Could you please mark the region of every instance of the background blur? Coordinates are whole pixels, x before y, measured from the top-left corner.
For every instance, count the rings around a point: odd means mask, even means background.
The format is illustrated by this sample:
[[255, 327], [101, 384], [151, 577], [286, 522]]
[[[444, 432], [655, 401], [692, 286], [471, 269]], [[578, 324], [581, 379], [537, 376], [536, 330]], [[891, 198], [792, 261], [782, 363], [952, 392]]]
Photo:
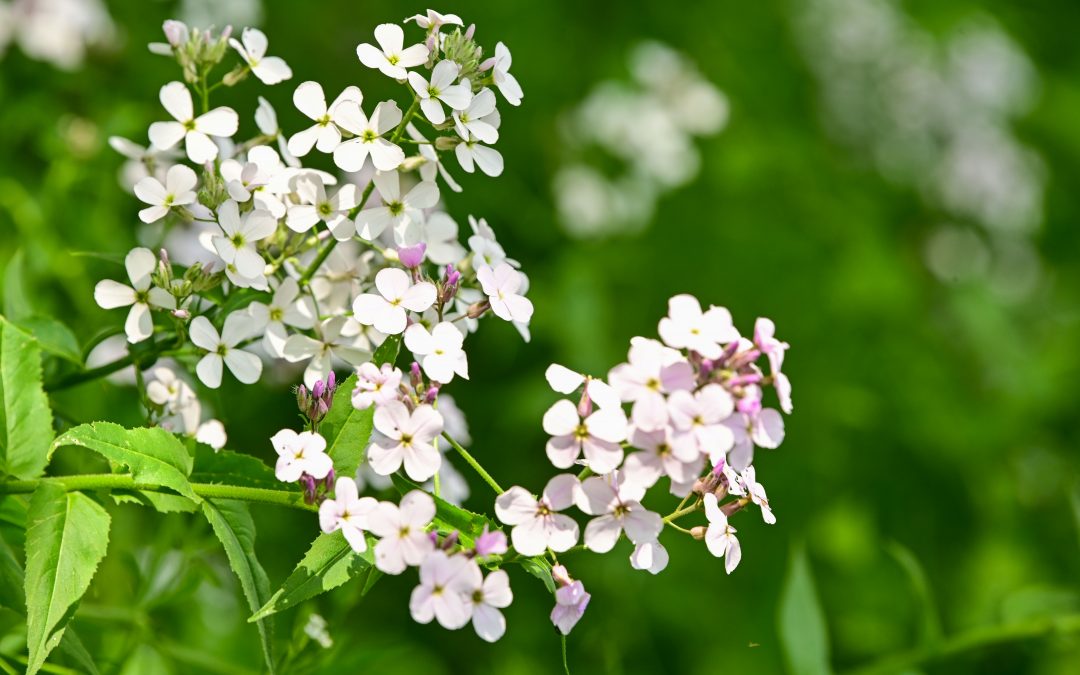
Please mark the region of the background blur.
[[[496, 322], [470, 340], [472, 379], [451, 389], [470, 422], [474, 452], [501, 482], [539, 488], [551, 473], [543, 452], [542, 413], [555, 398], [541, 375], [551, 361], [600, 374], [624, 358], [631, 335], [653, 336], [669, 296], [682, 291], [730, 308], [740, 329], [749, 332], [757, 315], [772, 317], [791, 347], [786, 364], [796, 397], [785, 444], [756, 461], [780, 522], [770, 528], [751, 514], [736, 519], [745, 557], [731, 578], [701, 545], [665, 534], [671, 565], [657, 577], [630, 569], [626, 542], [611, 556], [577, 555], [569, 566], [594, 596], [589, 610], [568, 641], [573, 673], [774, 673], [787, 669], [778, 621], [790, 554], [804, 545], [827, 632], [831, 666], [841, 672], [934, 643], [937, 630], [987, 643], [906, 672], [1080, 673], [1080, 640], [1053, 622], [1080, 611], [1077, 462], [1080, 379], [1080, 190], [1080, 56], [1075, 37], [1080, 4], [1050, 0], [1023, 2], [805, 0], [614, 5], [551, 0], [544, 3], [452, 3], [435, 7], [476, 23], [481, 43], [507, 42], [526, 96], [521, 108], [503, 112], [504, 175], [495, 180], [454, 170], [466, 192], [444, 195], [452, 216], [484, 215], [532, 279], [533, 341], [525, 345], [511, 327]], [[105, 144], [114, 133], [145, 143], [146, 126], [160, 117], [157, 89], [177, 74], [175, 63], [147, 52], [165, 18], [261, 26], [295, 73], [292, 82], [268, 89], [250, 81], [222, 97], [249, 127], [254, 87], [273, 102], [288, 133], [301, 127], [290, 97], [296, 83], [317, 78], [332, 93], [349, 83], [378, 89], [380, 76], [358, 64], [353, 49], [378, 25], [426, 9], [395, 2], [106, 2], [100, 15], [79, 0], [1, 2], [0, 109], [0, 257], [8, 312], [55, 313], [84, 341], [120, 319], [93, 304], [92, 285], [118, 268], [88, 251], [120, 256], [136, 243], [138, 202], [117, 183], [123, 159]], [[111, 550], [74, 622], [104, 672], [241, 672], [260, 668], [257, 640], [217, 543], [198, 517], [157, 515], [127, 505], [115, 508]], [[514, 569], [508, 636], [491, 647], [471, 633], [413, 624], [406, 603], [414, 577], [386, 578], [359, 604], [353, 584], [283, 618], [300, 633], [313, 607], [328, 619], [333, 648], [306, 648], [313, 670], [385, 673], [559, 672], [559, 640], [546, 618], [552, 601], [536, 580]], [[711, 101], [715, 125], [675, 149], [635, 143], [635, 131], [656, 141], [652, 123], [621, 106], [635, 96], [603, 96], [584, 114], [581, 105], [603, 81], [635, 86], [633, 53], [644, 39], [678, 49], [724, 96]], [[229, 429], [231, 447], [270, 458], [267, 437], [295, 414], [285, 385], [266, 393], [229, 382], [207, 401]], [[315, 534], [309, 516], [258, 507], [260, 557], [275, 584], [284, 579]], [[134, 390], [99, 382], [57, 395], [58, 418], [138, 423]], [[813, 594], [796, 582], [788, 607], [809, 643], [817, 632]], [[662, 170], [647, 191], [633, 161], [666, 154], [678, 176]], [[608, 115], [621, 121], [613, 143], [588, 136]], [[34, 6], [63, 8], [41, 23], [18, 18]], [[475, 480], [468, 506], [488, 511], [489, 496]], [[622, 208], [625, 222], [597, 222], [596, 214]]]

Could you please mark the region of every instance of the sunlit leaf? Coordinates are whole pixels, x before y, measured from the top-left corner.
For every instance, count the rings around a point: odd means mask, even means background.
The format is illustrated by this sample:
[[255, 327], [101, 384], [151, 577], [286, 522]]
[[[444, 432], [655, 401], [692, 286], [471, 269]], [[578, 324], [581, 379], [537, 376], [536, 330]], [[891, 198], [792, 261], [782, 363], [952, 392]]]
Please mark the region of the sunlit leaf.
[[918, 645], [927, 646], [940, 640], [942, 636], [942, 630], [933, 594], [925, 573], [918, 560], [910, 550], [897, 542], [891, 542], [886, 547], [887, 552], [893, 557], [906, 574], [914, 592], [920, 609], [920, 614], [918, 632]]
[[89, 586], [99, 563], [106, 553], [111, 519], [104, 509], [90, 498], [78, 492], [67, 492], [61, 486], [43, 483], [35, 491], [30, 502], [26, 543], [27, 560], [24, 590], [26, 595], [29, 660], [27, 672], [32, 675], [40, 669], [48, 655], [59, 642], [78, 602]]
[[62, 322], [52, 317], [36, 315], [19, 320], [15, 324], [34, 337], [41, 349], [49, 354], [63, 359], [80, 366], [83, 364], [82, 352], [77, 338], [70, 328]]
[[47, 398], [42, 388], [40, 353], [36, 341], [0, 316], [0, 420], [0, 471], [18, 478], [28, 479], [40, 476], [48, 462], [49, 444], [53, 439], [52, 416]]
[[793, 675], [827, 675], [832, 672], [829, 662], [829, 648], [825, 615], [819, 603], [806, 552], [802, 545], [796, 545], [792, 549], [780, 599], [778, 622], [778, 631], [789, 673]]

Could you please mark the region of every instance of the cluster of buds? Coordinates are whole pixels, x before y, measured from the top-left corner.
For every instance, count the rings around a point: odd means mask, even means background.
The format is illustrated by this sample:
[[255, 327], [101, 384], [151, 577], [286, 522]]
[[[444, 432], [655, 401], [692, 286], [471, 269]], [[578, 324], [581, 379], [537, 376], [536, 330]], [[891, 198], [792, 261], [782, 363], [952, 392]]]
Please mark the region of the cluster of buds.
[[214, 36], [211, 30], [190, 29], [181, 21], [169, 20], [164, 22], [163, 29], [167, 43], [151, 43], [150, 52], [162, 55], [172, 55], [182, 68], [185, 81], [192, 85], [198, 82], [209, 70], [222, 61], [227, 52], [232, 29], [228, 25], [218, 36]]
[[324, 380], [319, 380], [315, 382], [310, 391], [302, 384], [295, 389], [298, 407], [309, 429], [317, 430], [319, 423], [325, 418], [333, 403], [333, 398], [337, 388], [336, 376], [332, 370]]

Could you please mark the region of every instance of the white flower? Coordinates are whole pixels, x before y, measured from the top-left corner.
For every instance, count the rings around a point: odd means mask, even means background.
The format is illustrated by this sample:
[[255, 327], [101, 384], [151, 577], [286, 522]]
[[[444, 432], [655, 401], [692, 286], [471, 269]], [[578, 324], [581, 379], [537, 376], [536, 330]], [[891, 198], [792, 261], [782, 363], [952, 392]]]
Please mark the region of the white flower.
[[509, 50], [501, 40], [495, 47], [495, 54], [491, 61], [491, 66], [493, 70], [493, 81], [505, 99], [514, 106], [520, 105], [523, 94], [521, 87], [514, 76], [508, 72], [513, 61]]
[[167, 122], [154, 122], [149, 129], [149, 138], [154, 147], [160, 150], [170, 149], [184, 139], [187, 157], [193, 162], [199, 164], [212, 160], [218, 156], [218, 147], [208, 136], [229, 137], [236, 133], [238, 126], [238, 117], [235, 111], [227, 107], [218, 107], [195, 118], [191, 93], [183, 83], [176, 81], [163, 85], [160, 91], [160, 100], [165, 109], [177, 121]]
[[212, 240], [215, 250], [225, 263], [235, 265], [237, 271], [241, 276], [250, 278], [262, 274], [266, 264], [256, 248], [256, 243], [272, 235], [277, 229], [277, 221], [267, 210], [257, 209], [248, 212], [241, 217], [237, 203], [228, 199], [218, 208], [218, 224], [225, 235], [214, 235]]
[[768, 524], [776, 524], [776, 518], [771, 509], [763, 485], [756, 481], [756, 470], [754, 466], [749, 466], [739, 475], [739, 486], [742, 490], [738, 490], [734, 493], [743, 493], [747, 495], [753, 503], [760, 507], [763, 519]]
[[245, 28], [242, 33], [242, 44], [234, 38], [230, 38], [229, 43], [239, 53], [241, 57], [250, 67], [254, 75], [264, 83], [268, 85], [273, 85], [291, 78], [293, 73], [284, 60], [279, 57], [269, 57], [265, 56], [268, 44], [268, 40], [263, 32], [254, 28]]
[[434, 544], [425, 530], [435, 517], [436, 510], [434, 501], [430, 495], [418, 490], [414, 490], [401, 497], [400, 506], [389, 502], [381, 502], [376, 510], [368, 515], [368, 530], [382, 538], [375, 547], [375, 567], [386, 574], [400, 574], [406, 567], [419, 565], [434, 548]]
[[584, 388], [592, 402], [603, 408], [621, 408], [621, 403], [618, 393], [609, 385], [599, 379], [579, 373], [559, 364], [552, 364], [545, 370], [545, 378], [554, 391], [564, 394], [571, 394], [584, 384]]
[[384, 205], [360, 211], [356, 216], [356, 233], [365, 240], [373, 241], [383, 233], [388, 227], [392, 228], [395, 240], [399, 245], [413, 245], [419, 241], [423, 216], [422, 209], [433, 207], [439, 200], [439, 191], [435, 182], [425, 181], [419, 182], [402, 198], [400, 187], [400, 175], [396, 171], [376, 173], [372, 178]]
[[479, 266], [476, 273], [477, 278], [488, 298], [493, 313], [500, 318], [509, 321], [528, 323], [533, 315], [533, 306], [531, 302], [518, 292], [522, 284], [522, 274], [503, 261], [497, 265], [494, 269], [486, 265]]
[[652, 487], [661, 475], [667, 475], [671, 480], [673, 493], [681, 496], [687, 492], [700, 473], [704, 463], [704, 455], [697, 454], [692, 461], [683, 461], [676, 455], [671, 439], [674, 432], [670, 427], [647, 431], [635, 426], [630, 437], [630, 444], [642, 451], [632, 453], [627, 457], [623, 466], [623, 472], [628, 481], [633, 481], [645, 488]]
[[308, 81], [299, 85], [293, 95], [294, 105], [306, 116], [316, 122], [313, 126], [292, 136], [288, 143], [289, 151], [298, 157], [306, 156], [314, 145], [322, 153], [332, 153], [341, 142], [341, 134], [337, 124], [337, 112], [341, 104], [346, 101], [352, 101], [359, 107], [363, 99], [360, 89], [355, 86], [346, 87], [328, 108], [323, 88], [318, 82]]
[[317, 433], [309, 431], [298, 433], [291, 429], [282, 429], [269, 439], [279, 456], [275, 468], [275, 474], [278, 480], [289, 483], [297, 481], [305, 473], [316, 479], [323, 479], [333, 470], [332, 459], [326, 453], [326, 440]]
[[357, 296], [353, 304], [354, 317], [363, 325], [373, 325], [379, 332], [390, 335], [403, 333], [407, 325], [407, 310], [419, 313], [425, 311], [435, 303], [437, 292], [433, 284], [426, 282], [412, 284], [408, 274], [403, 270], [396, 268], [387, 268], [379, 271], [375, 278], [375, 285], [379, 294], [364, 294]]
[[657, 574], [665, 569], [669, 561], [669, 556], [665, 548], [657, 541], [638, 543], [630, 557], [631, 564], [634, 569], [647, 570], [653, 575]]
[[431, 405], [419, 405], [411, 414], [405, 405], [397, 401], [392, 401], [376, 408], [373, 418], [374, 433], [367, 451], [367, 457], [372, 469], [381, 475], [391, 475], [404, 465], [406, 474], [414, 481], [423, 481], [429, 479], [438, 471], [442, 457], [432, 443], [443, 431], [443, 419]]
[[702, 312], [700, 304], [692, 295], [683, 294], [672, 297], [669, 301], [669, 314], [659, 322], [659, 333], [662, 339], [668, 346], [678, 349], [686, 348], [697, 352], [705, 358], [715, 359], [721, 356], [722, 351], [721, 344], [739, 340], [739, 335], [733, 326], [731, 316], [726, 308], [713, 306], [707, 312]]
[[735, 439], [732, 429], [724, 423], [733, 413], [734, 403], [730, 394], [720, 384], [709, 384], [695, 393], [684, 390], [678, 390], [672, 393], [667, 402], [668, 414], [675, 432], [671, 439], [674, 453], [681, 461], [693, 461], [702, 455], [707, 455], [715, 464], [733, 447]]
[[95, 287], [94, 296], [96, 303], [104, 309], [110, 309], [131, 306], [125, 325], [128, 342], [136, 343], [151, 337], [153, 330], [153, 321], [150, 312], [151, 306], [169, 309], [176, 309], [175, 298], [166, 290], [152, 285], [152, 274], [157, 265], [157, 257], [147, 248], [135, 248], [125, 257], [125, 267], [132, 285], [128, 286], [112, 280], [102, 280]]
[[254, 197], [254, 207], [268, 211], [276, 218], [282, 218], [286, 212], [286, 205], [275, 193], [278, 176], [287, 170], [276, 152], [272, 147], [260, 145], [252, 148], [248, 151], [246, 164], [231, 158], [221, 162], [220, 173], [225, 182], [230, 197], [238, 202], [246, 202]]
[[464, 247], [458, 242], [458, 225], [447, 213], [439, 211], [432, 214], [426, 218], [421, 229], [423, 233], [421, 239], [426, 245], [426, 256], [433, 264], [444, 265], [457, 263], [463, 259], [466, 253]]
[[405, 155], [400, 147], [383, 137], [388, 132], [395, 128], [402, 119], [402, 112], [394, 101], [384, 101], [377, 105], [370, 119], [366, 117], [358, 103], [346, 100], [337, 105], [335, 116], [335, 123], [356, 137], [337, 145], [333, 153], [335, 164], [344, 171], [357, 172], [362, 169], [369, 154], [375, 168], [380, 171], [390, 171], [396, 169], [404, 160]]
[[464, 594], [472, 605], [471, 613], [473, 626], [478, 636], [489, 642], [496, 642], [506, 631], [506, 621], [499, 609], [507, 607], [512, 603], [513, 597], [507, 572], [501, 569], [491, 571], [485, 579], [476, 564], [469, 566], [468, 575], [469, 584]]
[[468, 79], [459, 84], [453, 84], [461, 68], [455, 61], [441, 60], [432, 70], [430, 82], [417, 72], [408, 72], [408, 81], [420, 100], [420, 107], [429, 121], [435, 124], [442, 124], [447, 117], [440, 101], [447, 104], [453, 111], [462, 110], [468, 107], [472, 100], [471, 88]]
[[404, 33], [401, 27], [395, 24], [385, 23], [376, 27], [374, 34], [380, 48], [367, 43], [360, 44], [357, 48], [357, 56], [366, 67], [378, 69], [386, 75], [395, 79], [401, 80], [407, 77], [407, 69], [427, 62], [429, 50], [422, 42], [403, 49]]
[[580, 416], [578, 408], [571, 401], [564, 399], [556, 402], [543, 416], [544, 431], [552, 436], [546, 446], [547, 456], [554, 466], [561, 469], [570, 468], [583, 453], [586, 465], [596, 474], [608, 473], [620, 465], [624, 455], [620, 442], [625, 441], [628, 422], [620, 407], [601, 407], [584, 418]]
[[438, 153], [430, 142], [418, 130], [411, 122], [406, 125], [406, 130], [412, 139], [419, 142], [417, 149], [420, 156], [424, 161], [419, 168], [421, 180], [434, 182], [437, 176], [441, 176], [446, 184], [453, 192], [458, 193], [462, 192], [462, 188], [447, 170]]
[[347, 324], [347, 317], [337, 316], [325, 320], [316, 327], [317, 337], [313, 338], [299, 333], [288, 337], [282, 348], [282, 355], [287, 361], [295, 363], [310, 359], [304, 374], [304, 384], [310, 388], [319, 380], [325, 380], [331, 371], [335, 357], [355, 366], [365, 362], [371, 357], [371, 352], [360, 346], [356, 337], [342, 335]]
[[258, 380], [262, 371], [262, 362], [255, 354], [236, 348], [236, 345], [251, 333], [251, 317], [243, 312], [233, 312], [226, 317], [223, 329], [220, 335], [205, 316], [199, 316], [192, 320], [189, 329], [191, 341], [197, 346], [208, 352], [197, 364], [196, 371], [199, 378], [206, 386], [216, 389], [221, 385], [223, 365], [227, 365], [229, 369], [241, 383], [252, 384]]
[[470, 132], [469, 136], [455, 147], [455, 154], [463, 170], [470, 174], [474, 172], [474, 165], [479, 167], [482, 172], [491, 177], [498, 177], [504, 170], [504, 161], [500, 152], [490, 147], [480, 144], [479, 139]]
[[167, 171], [164, 185], [153, 176], [147, 176], [136, 183], [134, 187], [135, 195], [142, 201], [152, 205], [139, 211], [139, 218], [145, 223], [152, 223], [164, 217], [171, 208], [194, 203], [196, 199], [194, 188], [197, 183], [197, 176], [188, 166], [178, 164], [171, 167]]
[[201, 406], [195, 393], [188, 383], [177, 377], [174, 371], [165, 367], [156, 367], [151, 371], [152, 379], [147, 384], [146, 389], [147, 397], [154, 403], [162, 407], [166, 416], [158, 422], [161, 427], [177, 433], [189, 434], [198, 431], [201, 417]]
[[227, 435], [224, 426], [219, 420], [211, 419], [199, 425], [194, 436], [196, 441], [207, 445], [217, 451], [223, 448], [227, 441]]
[[287, 146], [287, 140], [284, 135], [283, 131], [279, 125], [275, 109], [264, 97], [258, 96], [259, 103], [254, 116], [257, 127], [261, 133], [269, 139], [276, 139], [279, 151], [285, 163], [291, 167], [299, 167], [300, 163]]
[[338, 477], [335, 483], [334, 499], [328, 499], [319, 506], [320, 526], [323, 532], [330, 533], [340, 529], [352, 549], [359, 554], [368, 550], [364, 532], [368, 527], [368, 517], [378, 506], [378, 501], [370, 497], [359, 498], [355, 481], [349, 477]]
[[557, 553], [568, 550], [578, 542], [579, 527], [571, 517], [556, 512], [568, 508], [574, 501], [574, 494], [579, 484], [577, 478], [571, 474], [558, 474], [548, 482], [539, 500], [522, 487], [514, 486], [499, 496], [495, 503], [496, 514], [501, 522], [512, 526], [511, 539], [514, 547], [520, 554], [528, 556], [539, 555], [549, 548]]
[[[370, 362], [361, 364], [356, 370], [356, 387], [352, 393], [352, 405], [358, 410], [366, 410], [372, 406], [385, 405], [392, 401], [397, 401], [401, 395], [398, 389], [402, 376], [401, 370], [388, 363], [384, 363], [381, 368]], [[438, 402], [443, 403], [441, 397]]]
[[486, 144], [492, 144], [497, 142], [499, 136], [497, 128], [499, 124], [495, 95], [489, 88], [484, 88], [475, 95], [466, 109], [452, 111], [456, 131], [462, 139], [468, 140], [471, 136]]
[[508, 258], [502, 246], [498, 243], [493, 229], [489, 226], [484, 218], [477, 219], [470, 215], [469, 220], [473, 233], [468, 240], [469, 246], [476, 258], [493, 267], [504, 261], [516, 268], [521, 266], [518, 261]]
[[657, 341], [640, 337], [633, 337], [628, 356], [628, 363], [620, 364], [611, 370], [608, 379], [624, 401], [634, 401], [631, 417], [638, 428], [652, 430], [663, 428], [668, 423], [668, 418], [665, 395], [680, 389], [692, 390], [696, 383], [693, 367], [678, 351], [666, 347]]
[[469, 379], [467, 357], [462, 348], [464, 336], [458, 328], [449, 322], [443, 321], [436, 325], [429, 334], [426, 327], [419, 323], [414, 324], [405, 331], [404, 340], [406, 346], [420, 361], [424, 371], [432, 380], [445, 384], [451, 382], [456, 374], [465, 379]]
[[595, 516], [586, 526], [584, 537], [586, 548], [601, 553], [611, 551], [623, 530], [633, 543], [638, 544], [655, 541], [664, 525], [659, 514], [647, 510], [639, 503], [646, 491], [635, 483], [627, 481], [617, 472], [604, 476], [593, 476], [583, 481], [577, 495], [577, 505], [584, 513]]
[[741, 546], [735, 535], [736, 531], [728, 522], [727, 517], [718, 506], [716, 494], [708, 493], [704, 496], [705, 512], [709, 523], [705, 536], [705, 541], [708, 549], [715, 557], [725, 557], [725, 571], [729, 574], [737, 567], [741, 559]]
[[315, 325], [315, 309], [309, 297], [299, 297], [299, 286], [295, 279], [287, 278], [277, 287], [269, 304], [254, 302], [248, 305], [247, 310], [254, 323], [253, 330], [255, 334], [263, 332], [263, 344], [269, 354], [279, 358], [283, 357], [283, 349], [288, 337], [286, 326], [307, 330]]
[[412, 592], [409, 605], [411, 614], [416, 622], [426, 624], [434, 618], [445, 628], [456, 631], [470, 621], [472, 605], [466, 595], [471, 590], [469, 581], [470, 569], [476, 565], [462, 554], [449, 556], [440, 549], [428, 554], [421, 563], [419, 571], [420, 583]]
[[331, 198], [327, 196], [323, 182], [317, 175], [310, 175], [297, 179], [296, 190], [302, 203], [289, 206], [286, 224], [294, 232], [306, 232], [318, 222], [323, 221], [337, 240], [342, 241], [351, 238], [355, 232], [353, 222], [348, 216], [348, 212], [359, 203], [360, 196], [358, 187], [352, 183], [346, 183], [337, 190]]
[[434, 10], [428, 9], [425, 15], [419, 14], [406, 18], [404, 22], [415, 21], [418, 26], [429, 31], [437, 30], [443, 25], [452, 25], [463, 26], [463, 21], [458, 15], [452, 14], [442, 14]]

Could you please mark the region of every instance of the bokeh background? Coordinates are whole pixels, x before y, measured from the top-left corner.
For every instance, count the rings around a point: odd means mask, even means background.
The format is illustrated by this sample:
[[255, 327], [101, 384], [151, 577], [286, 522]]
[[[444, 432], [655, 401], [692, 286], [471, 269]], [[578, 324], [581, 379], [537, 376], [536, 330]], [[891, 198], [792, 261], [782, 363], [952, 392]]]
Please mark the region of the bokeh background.
[[[785, 597], [805, 653], [825, 627], [830, 668], [841, 672], [878, 663], [886, 673], [1080, 673], [1077, 454], [1080, 382], [1080, 191], [1080, 56], [1075, 37], [1080, 4], [1054, 1], [826, 0], [684, 3], [550, 2], [452, 3], [436, 7], [476, 23], [481, 43], [507, 42], [526, 95], [521, 109], [503, 109], [501, 178], [457, 174], [466, 191], [444, 196], [452, 216], [484, 215], [529, 275], [536, 313], [528, 345], [508, 325], [492, 325], [469, 340], [472, 379], [451, 389], [469, 419], [474, 453], [504, 483], [540, 487], [549, 475], [539, 418], [554, 399], [542, 376], [551, 361], [600, 374], [624, 358], [630, 336], [653, 336], [668, 297], [682, 291], [730, 308], [743, 331], [768, 315], [791, 346], [787, 362], [796, 400], [783, 447], [758, 454], [757, 466], [780, 522], [739, 517], [743, 563], [730, 578], [700, 544], [664, 534], [672, 562], [657, 578], [630, 568], [626, 541], [611, 556], [578, 555], [569, 565], [594, 597], [568, 643], [573, 673], [796, 673], [803, 656], [785, 657], [779, 619]], [[165, 18], [262, 27], [299, 82], [316, 78], [331, 92], [353, 83], [378, 97], [386, 83], [358, 63], [353, 48], [377, 25], [426, 9], [396, 2], [1, 2], [0, 115], [0, 267], [4, 268], [5, 313], [52, 313], [71, 325], [84, 345], [119, 319], [94, 306], [91, 288], [137, 240], [137, 202], [117, 182], [123, 160], [105, 142], [114, 133], [145, 143], [145, 128], [160, 116], [156, 90], [176, 74], [174, 63], [146, 52]], [[123, 505], [115, 509], [111, 551], [73, 622], [105, 672], [156, 673], [246, 672], [260, 669], [257, 638], [218, 545], [198, 517], [158, 515]], [[507, 612], [509, 632], [499, 644], [411, 622], [406, 604], [412, 577], [386, 578], [361, 602], [353, 584], [283, 616], [283, 632], [301, 635], [311, 610], [327, 618], [334, 647], [306, 646], [301, 660], [314, 672], [530, 674], [560, 672], [559, 640], [546, 618], [552, 601], [535, 578], [511, 572], [516, 601]], [[625, 107], [635, 96], [591, 97], [603, 81], [636, 92], [634, 53], [645, 40], [676, 49], [723, 97], [713, 127], [672, 150], [647, 117]], [[230, 430], [230, 447], [270, 458], [269, 435], [294, 418], [287, 386], [247, 390], [230, 381], [207, 401]], [[273, 582], [283, 581], [314, 535], [309, 516], [257, 508], [259, 554]], [[139, 423], [133, 389], [97, 382], [55, 396], [58, 418]], [[289, 83], [268, 89], [250, 81], [223, 95], [249, 127], [254, 88], [272, 101], [287, 132], [300, 129]], [[789, 560], [804, 550], [815, 591], [802, 581], [786, 596]], [[652, 194], [634, 180], [673, 151], [678, 178], [660, 169]], [[491, 497], [476, 480], [467, 506], [487, 511]], [[964, 649], [909, 665], [904, 654], [939, 654], [941, 641]], [[621, 122], [605, 141], [588, 134], [608, 116]], [[35, 6], [64, 8], [39, 24], [26, 18]], [[565, 169], [588, 165], [590, 182], [567, 180]], [[0, 641], [0, 651], [18, 651], [17, 631]], [[629, 214], [596, 225], [606, 206]], [[681, 114], [695, 117], [693, 96]]]

